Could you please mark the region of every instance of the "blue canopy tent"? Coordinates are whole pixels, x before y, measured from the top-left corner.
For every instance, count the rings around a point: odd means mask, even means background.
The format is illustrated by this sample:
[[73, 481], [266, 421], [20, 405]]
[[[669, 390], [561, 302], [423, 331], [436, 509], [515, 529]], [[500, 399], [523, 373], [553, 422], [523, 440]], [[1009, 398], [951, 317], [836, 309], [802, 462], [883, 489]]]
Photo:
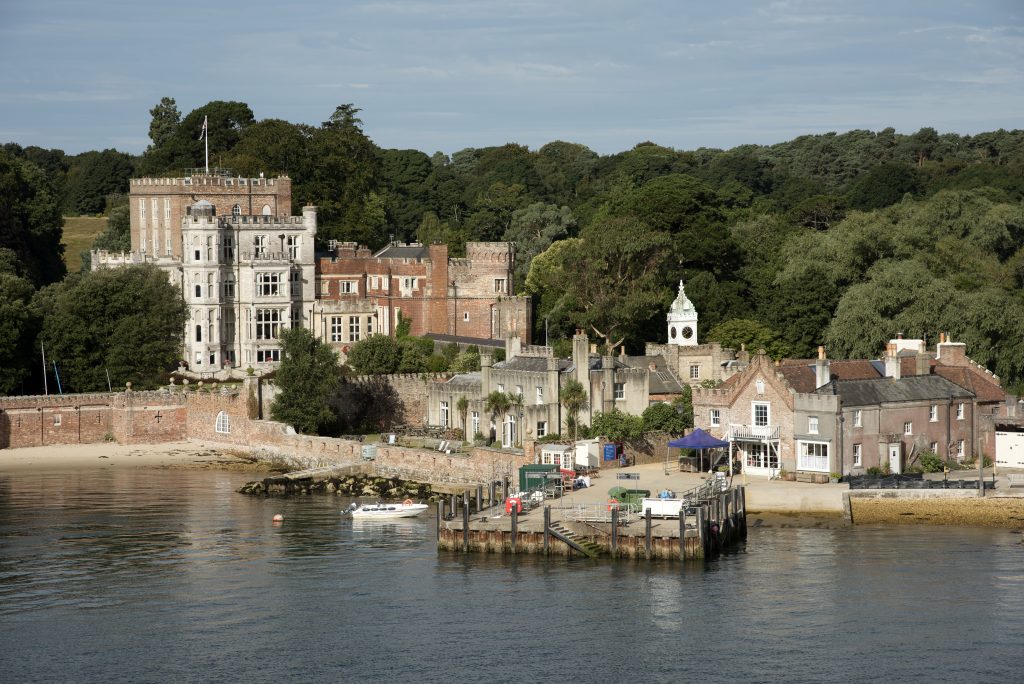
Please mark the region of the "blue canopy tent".
[[696, 428], [693, 432], [680, 439], [669, 441], [668, 446], [687, 449], [694, 449], [699, 451], [701, 462], [698, 469], [703, 470], [703, 452], [708, 449], [719, 448], [726, 448], [730, 446], [730, 442], [718, 439], [700, 428]]

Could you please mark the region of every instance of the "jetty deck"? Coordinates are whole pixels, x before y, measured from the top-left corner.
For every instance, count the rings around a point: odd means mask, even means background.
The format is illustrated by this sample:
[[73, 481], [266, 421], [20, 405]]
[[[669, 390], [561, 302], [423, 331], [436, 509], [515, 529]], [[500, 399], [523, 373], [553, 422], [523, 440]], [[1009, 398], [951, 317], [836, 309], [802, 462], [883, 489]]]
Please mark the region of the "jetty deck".
[[577, 503], [554, 499], [521, 514], [515, 506], [509, 510], [498, 505], [475, 510], [468, 490], [461, 499], [456, 497], [438, 502], [437, 539], [438, 549], [467, 553], [535, 554], [638, 559], [703, 560], [713, 557], [746, 538], [745, 488], [741, 486], [719, 488], [710, 484], [683, 494], [687, 504], [678, 518], [658, 518], [636, 508], [604, 503]]

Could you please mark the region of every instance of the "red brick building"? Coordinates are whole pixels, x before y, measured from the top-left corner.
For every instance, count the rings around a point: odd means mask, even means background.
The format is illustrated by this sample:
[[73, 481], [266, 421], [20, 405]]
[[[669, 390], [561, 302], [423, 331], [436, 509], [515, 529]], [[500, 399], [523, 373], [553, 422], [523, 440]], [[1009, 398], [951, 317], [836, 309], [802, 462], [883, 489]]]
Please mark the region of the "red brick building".
[[[513, 296], [514, 245], [510, 243], [467, 243], [465, 258], [449, 258], [446, 245], [392, 244], [374, 253], [355, 243], [334, 244], [331, 254], [318, 258], [316, 275], [318, 304], [323, 312], [319, 336], [330, 335], [333, 317], [343, 318], [339, 339], [329, 339], [333, 343], [346, 345], [373, 333], [394, 334], [400, 316], [411, 321], [411, 335], [450, 335], [462, 338], [503, 339], [512, 332], [527, 344], [531, 339], [531, 303], [528, 297]], [[348, 318], [358, 318], [358, 327], [346, 328]]]

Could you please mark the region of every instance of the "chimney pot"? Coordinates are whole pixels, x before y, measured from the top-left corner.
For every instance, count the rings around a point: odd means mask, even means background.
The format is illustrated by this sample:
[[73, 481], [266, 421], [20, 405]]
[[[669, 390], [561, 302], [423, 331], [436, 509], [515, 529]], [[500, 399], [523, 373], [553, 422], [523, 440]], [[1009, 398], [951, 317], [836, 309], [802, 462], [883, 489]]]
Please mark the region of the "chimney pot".
[[824, 346], [819, 346], [818, 349], [818, 358], [822, 360], [826, 359], [825, 348]]

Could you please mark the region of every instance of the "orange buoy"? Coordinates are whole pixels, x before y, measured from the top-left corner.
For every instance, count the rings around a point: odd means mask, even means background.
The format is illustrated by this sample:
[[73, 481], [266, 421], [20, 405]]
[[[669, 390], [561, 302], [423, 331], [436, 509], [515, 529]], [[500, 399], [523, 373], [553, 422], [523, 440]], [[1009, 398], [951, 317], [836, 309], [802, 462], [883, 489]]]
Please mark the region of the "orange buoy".
[[619, 508], [619, 503], [617, 499], [611, 498], [608, 502], [608, 511], [611, 511], [615, 509]]

